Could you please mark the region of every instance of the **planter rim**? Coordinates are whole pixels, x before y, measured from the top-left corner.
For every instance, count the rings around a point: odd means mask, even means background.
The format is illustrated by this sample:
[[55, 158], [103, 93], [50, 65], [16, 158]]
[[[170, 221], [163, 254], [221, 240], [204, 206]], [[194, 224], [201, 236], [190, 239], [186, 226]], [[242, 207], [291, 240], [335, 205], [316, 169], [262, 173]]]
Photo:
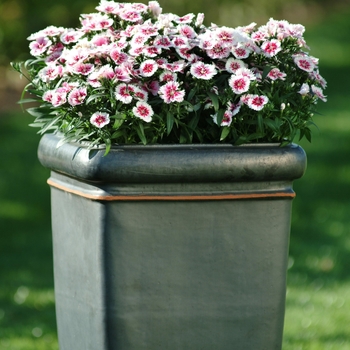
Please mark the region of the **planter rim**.
[[67, 143], [57, 147], [61, 139], [60, 135], [46, 134], [40, 140], [38, 151], [38, 156], [42, 165], [52, 170], [86, 182], [121, 183], [169, 183], [224, 182], [291, 181], [299, 178], [304, 174], [306, 167], [306, 155], [304, 151], [299, 145], [293, 144], [282, 147], [278, 143], [233, 145], [229, 144], [143, 145], [113, 145], [108, 155], [104, 157], [105, 147], [94, 147], [89, 149], [87, 144]]

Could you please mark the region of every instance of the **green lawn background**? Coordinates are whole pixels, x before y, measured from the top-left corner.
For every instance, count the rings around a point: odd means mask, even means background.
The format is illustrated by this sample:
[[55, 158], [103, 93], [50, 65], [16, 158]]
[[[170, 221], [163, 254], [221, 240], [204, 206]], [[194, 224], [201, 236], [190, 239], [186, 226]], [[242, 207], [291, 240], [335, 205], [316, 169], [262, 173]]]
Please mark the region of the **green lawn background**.
[[[327, 104], [319, 103], [320, 114], [313, 117], [319, 129], [314, 128], [312, 144], [301, 142], [308, 155], [308, 167], [304, 177], [296, 181], [294, 186], [297, 196], [293, 204], [293, 214], [290, 249], [285, 328], [283, 350], [321, 350], [326, 349], [345, 350], [350, 349], [350, 154], [350, 110], [348, 106], [350, 98], [350, 39], [350, 10], [345, 10], [341, 13], [332, 15], [320, 24], [307, 28], [306, 39], [312, 49], [311, 54], [320, 58], [321, 74], [327, 79], [329, 86], [326, 92], [329, 100]], [[0, 349], [21, 350], [58, 350], [56, 331], [53, 286], [49, 187], [45, 184], [50, 172], [39, 164], [36, 154], [39, 137], [27, 126], [31, 121], [31, 117], [15, 109], [0, 114], [0, 143], [1, 157], [0, 180]]]

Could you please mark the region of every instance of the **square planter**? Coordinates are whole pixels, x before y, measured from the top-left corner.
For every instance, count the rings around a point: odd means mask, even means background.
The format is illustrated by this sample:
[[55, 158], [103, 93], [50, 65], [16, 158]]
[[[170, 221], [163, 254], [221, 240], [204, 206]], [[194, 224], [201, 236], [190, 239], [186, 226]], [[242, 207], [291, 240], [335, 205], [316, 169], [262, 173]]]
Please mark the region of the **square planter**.
[[296, 196], [292, 188], [293, 181], [303, 175], [306, 165], [306, 157], [302, 148], [294, 144], [284, 147], [272, 144], [233, 146], [229, 145], [115, 146], [105, 158], [103, 149], [92, 149], [76, 144], [66, 144], [57, 148], [60, 138], [55, 135], [44, 135], [39, 146], [39, 159], [44, 166], [51, 169], [52, 219], [54, 254], [55, 297], [60, 350], [161, 350], [230, 350], [268, 350], [281, 349], [285, 306], [286, 280], [292, 199]]

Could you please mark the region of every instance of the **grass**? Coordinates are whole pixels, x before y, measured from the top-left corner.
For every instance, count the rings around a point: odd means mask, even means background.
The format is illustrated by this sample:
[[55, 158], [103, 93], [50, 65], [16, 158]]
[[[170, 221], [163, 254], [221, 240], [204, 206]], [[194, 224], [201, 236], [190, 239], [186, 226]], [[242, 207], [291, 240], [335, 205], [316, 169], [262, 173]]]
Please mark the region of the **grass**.
[[50, 218], [49, 188], [44, 184], [48, 176], [48, 171], [39, 164], [36, 155], [36, 150], [38, 139], [33, 130], [28, 131], [28, 117], [17, 113], [11, 113], [1, 116], [1, 158], [0, 187], [0, 219], [1, 227], [0, 242], [0, 349], [23, 350], [33, 349], [38, 350], [58, 349], [57, 343], [54, 304]]
[[[321, 72], [329, 83], [327, 104], [320, 104], [322, 115], [314, 117], [319, 129], [314, 131], [313, 143], [301, 142], [308, 155], [308, 168], [303, 178], [295, 182], [296, 198], [293, 204], [293, 216], [291, 237], [285, 326], [283, 350], [350, 350], [350, 335], [348, 328], [350, 321], [350, 205], [350, 164], [349, 160], [350, 140], [350, 111], [348, 107], [350, 66], [349, 57], [350, 45], [345, 34], [350, 32], [349, 11], [345, 11], [314, 28], [308, 28], [306, 35], [307, 43], [316, 50], [310, 52], [321, 60]], [[39, 138], [27, 125], [31, 120], [29, 116], [16, 112], [7, 112], [0, 117], [1, 162], [0, 185], [0, 350], [58, 350], [55, 319], [53, 286], [49, 188], [44, 184], [50, 173], [40, 165], [35, 154]]]
[[290, 250], [286, 312], [283, 350], [350, 350], [350, 335], [348, 327], [350, 323], [350, 218], [348, 214], [350, 210], [350, 164], [349, 160], [350, 140], [350, 111], [348, 107], [348, 99], [350, 95], [350, 86], [348, 79], [350, 72], [350, 63], [349, 59], [350, 43], [344, 40], [344, 35], [350, 32], [349, 9], [340, 14], [333, 15], [325, 22], [306, 31], [306, 39], [311, 48], [316, 48], [310, 52], [321, 60], [321, 73], [328, 82], [327, 94], [328, 98], [327, 104], [319, 104], [321, 115], [315, 116], [314, 120], [318, 126], [311, 144], [301, 143], [308, 155], [308, 168], [303, 178], [295, 182], [296, 198], [293, 205], [293, 215]]

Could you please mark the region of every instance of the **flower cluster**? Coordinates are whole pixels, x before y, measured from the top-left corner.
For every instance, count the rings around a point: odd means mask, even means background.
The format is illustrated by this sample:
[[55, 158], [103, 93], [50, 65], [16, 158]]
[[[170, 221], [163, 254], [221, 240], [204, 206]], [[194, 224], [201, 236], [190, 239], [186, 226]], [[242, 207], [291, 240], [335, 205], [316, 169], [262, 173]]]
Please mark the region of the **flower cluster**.
[[315, 105], [319, 99], [326, 101], [323, 91], [327, 83], [318, 72], [318, 60], [308, 54], [308, 48], [303, 37], [304, 29], [302, 25], [270, 19], [267, 24], [259, 27], [254, 23], [247, 26], [232, 28], [214, 25], [207, 27], [203, 24], [204, 14], [179, 16], [169, 13], [164, 15], [157, 1], [150, 1], [147, 5], [139, 3], [119, 3], [112, 1], [101, 0], [94, 13], [81, 15], [79, 28], [66, 28], [50, 26], [30, 36], [30, 54], [35, 57], [22, 64], [12, 64], [18, 71], [29, 76], [30, 84], [24, 89], [40, 101], [39, 106], [28, 110], [36, 117], [34, 125], [41, 127], [41, 131], [54, 130], [63, 133], [65, 141], [90, 141], [94, 144], [106, 144], [108, 149], [113, 143], [206, 143], [225, 142], [237, 144], [251, 142], [271, 142], [290, 143], [298, 133], [310, 139], [310, 126]]

